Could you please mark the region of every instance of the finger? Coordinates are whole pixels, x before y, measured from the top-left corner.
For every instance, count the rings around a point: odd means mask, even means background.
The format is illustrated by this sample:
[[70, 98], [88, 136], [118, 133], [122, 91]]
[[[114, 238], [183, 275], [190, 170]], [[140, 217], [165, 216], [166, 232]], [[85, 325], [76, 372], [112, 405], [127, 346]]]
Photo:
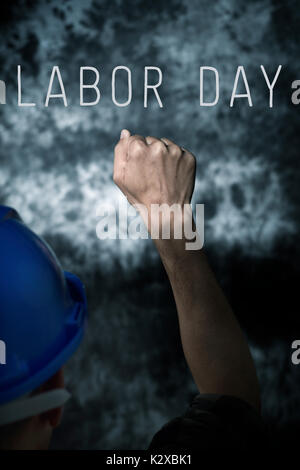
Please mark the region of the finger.
[[124, 151], [125, 147], [126, 149], [128, 145], [127, 141], [131, 134], [129, 133], [131, 132], [126, 129], [123, 129], [121, 132], [119, 141], [117, 143], [115, 147], [115, 155], [119, 154]]
[[183, 154], [184, 150], [183, 148], [179, 146], [169, 139], [168, 139], [164, 137], [160, 139], [162, 140], [160, 141], [164, 142], [167, 147], [169, 151], [169, 153], [173, 154], [177, 156], [181, 156]]
[[175, 143], [169, 139], [164, 137], [160, 139], [165, 143], [165, 144], [169, 146], [173, 145], [180, 148], [183, 152], [189, 152], [183, 147], [178, 146], [176, 143]]
[[155, 144], [157, 145], [158, 143], [158, 148], [160, 148], [159, 145], [161, 146], [163, 143], [163, 148], [168, 150], [168, 146], [166, 142], [165, 142], [161, 139], [159, 139], [154, 137], [148, 136], [150, 137], [146, 137], [146, 142], [147, 140], [148, 145], [151, 145], [150, 146]]
[[155, 142], [159, 140], [159, 139], [156, 138], [151, 136], [147, 136], [145, 140], [146, 140], [147, 144], [150, 145]]
[[159, 140], [162, 140], [165, 144], [165, 145], [169, 146], [173, 145], [177, 145], [169, 139], [168, 139], [164, 137]]
[[140, 140], [146, 144], [146, 140], [144, 136], [138, 135], [134, 135], [130, 136], [130, 138], [131, 142], [133, 140]]
[[[139, 135], [130, 135], [130, 132], [126, 129], [124, 129], [121, 133], [120, 139], [118, 143], [115, 148], [115, 156], [118, 161], [122, 161], [122, 160], [126, 161], [128, 159], [129, 149], [130, 145], [135, 141], [138, 141], [142, 143], [146, 146], [147, 144], [144, 137]], [[122, 134], [123, 131], [126, 131], [123, 133], [123, 137]]]
[[[131, 135], [129, 131], [126, 129], [121, 130], [120, 139], [117, 145], [117, 147], [126, 148], [128, 148], [129, 142], [133, 140], [141, 140], [145, 142], [143, 143], [146, 143], [145, 139], [143, 136], [137, 135]], [[129, 139], [130, 137], [130, 141]]]
[[131, 133], [130, 135], [130, 131], [126, 130], [128, 129], [124, 129], [121, 131], [120, 138], [120, 139], [124, 139], [130, 137]]
[[128, 144], [128, 148], [127, 150], [129, 153], [129, 149], [130, 149], [132, 145], [137, 144], [141, 145], [142, 149], [143, 147], [147, 147], [147, 143], [144, 136], [138, 135], [133, 135], [127, 140]]

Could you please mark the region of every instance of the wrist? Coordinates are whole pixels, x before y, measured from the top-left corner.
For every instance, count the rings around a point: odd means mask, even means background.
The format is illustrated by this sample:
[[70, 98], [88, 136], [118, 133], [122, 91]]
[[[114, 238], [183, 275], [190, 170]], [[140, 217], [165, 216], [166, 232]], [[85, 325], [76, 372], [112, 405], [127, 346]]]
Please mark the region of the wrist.
[[195, 251], [200, 252], [202, 248], [202, 244], [199, 235], [196, 230], [195, 224], [193, 218], [190, 222], [193, 232], [191, 237], [191, 230], [187, 231], [188, 233], [188, 237], [185, 228], [186, 228], [183, 222], [181, 235], [179, 238], [174, 236], [174, 232], [175, 231], [171, 230], [170, 237], [166, 238], [161, 237], [157, 238], [151, 237], [161, 258], [163, 262], [172, 263], [176, 261], [177, 264], [180, 260], [185, 261], [191, 257]]
[[196, 225], [194, 221], [191, 207], [189, 203], [179, 203], [169, 204], [165, 203], [157, 204], [152, 204], [146, 205], [140, 204], [135, 206], [139, 211], [142, 218], [146, 226], [151, 238], [155, 244], [160, 256], [166, 260], [186, 256], [186, 252], [198, 250], [202, 248], [201, 238], [196, 230]]

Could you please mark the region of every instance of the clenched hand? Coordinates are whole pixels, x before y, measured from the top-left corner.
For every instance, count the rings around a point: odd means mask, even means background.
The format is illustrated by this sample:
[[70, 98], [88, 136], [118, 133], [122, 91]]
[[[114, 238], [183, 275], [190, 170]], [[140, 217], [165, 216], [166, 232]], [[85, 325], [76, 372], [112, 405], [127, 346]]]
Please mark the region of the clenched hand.
[[114, 173], [113, 179], [116, 184], [124, 194], [130, 203], [139, 209], [145, 221], [145, 218], [139, 206], [142, 205], [147, 209], [147, 213], [150, 214], [152, 204], [166, 204], [169, 206], [176, 204], [183, 208], [185, 204], [190, 203], [194, 187], [195, 175], [195, 158], [191, 153], [165, 138], [160, 139], [152, 137], [145, 137], [137, 135], [130, 135], [129, 130], [123, 130], [119, 141], [115, 148]]

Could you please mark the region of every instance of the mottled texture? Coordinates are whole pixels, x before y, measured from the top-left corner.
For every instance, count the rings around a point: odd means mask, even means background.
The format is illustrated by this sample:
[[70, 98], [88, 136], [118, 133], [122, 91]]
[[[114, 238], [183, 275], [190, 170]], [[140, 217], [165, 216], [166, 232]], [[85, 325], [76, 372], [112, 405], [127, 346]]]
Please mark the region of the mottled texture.
[[[299, 426], [300, 397], [298, 392], [300, 368], [290, 364], [291, 342], [300, 336], [298, 287], [299, 275], [299, 244], [296, 238], [299, 220], [299, 110], [290, 103], [290, 81], [299, 78], [298, 58], [300, 37], [299, 9], [296, 1], [273, 0], [221, 0], [217, 2], [206, 0], [122, 0], [24, 1], [18, 0], [1, 5], [1, 77], [7, 84], [7, 104], [0, 107], [0, 202], [16, 207], [28, 223], [51, 243], [65, 268], [78, 274], [87, 285], [90, 310], [89, 326], [84, 343], [66, 368], [67, 383], [73, 395], [53, 443], [54, 448], [145, 448], [156, 430], [169, 419], [184, 411], [195, 390], [184, 361], [179, 341], [176, 313], [170, 288], [151, 241], [99, 241], [96, 236], [96, 206], [101, 201], [116, 202], [122, 197], [112, 182], [113, 147], [123, 126], [139, 134], [166, 136], [192, 150], [197, 157], [197, 181], [194, 201], [206, 204], [206, 246], [218, 278], [224, 287], [249, 338], [261, 381], [264, 415], [269, 422], [281, 426], [283, 439], [288, 439]], [[79, 68], [90, 64], [100, 70], [102, 98], [97, 107], [79, 108]], [[221, 83], [220, 103], [213, 108], [199, 108], [199, 68], [200, 64], [218, 67]], [[118, 108], [111, 102], [111, 70], [117, 65], [126, 65], [132, 69], [133, 99], [130, 107]], [[161, 67], [165, 79], [160, 91], [164, 106], [163, 110], [151, 99], [149, 109], [143, 109], [143, 69], [147, 64]], [[65, 110], [61, 102], [50, 102], [49, 108], [43, 107], [52, 65], [60, 65], [69, 104]], [[245, 66], [253, 100], [253, 109], [244, 100], [231, 109], [229, 104], [236, 68], [240, 64]], [[260, 68], [262, 63], [271, 76], [282, 63], [283, 69], [275, 89], [273, 110], [268, 108], [268, 93]], [[23, 64], [24, 101], [37, 101], [36, 108], [17, 108], [16, 64]], [[117, 91], [125, 100], [127, 88], [120, 86]]]

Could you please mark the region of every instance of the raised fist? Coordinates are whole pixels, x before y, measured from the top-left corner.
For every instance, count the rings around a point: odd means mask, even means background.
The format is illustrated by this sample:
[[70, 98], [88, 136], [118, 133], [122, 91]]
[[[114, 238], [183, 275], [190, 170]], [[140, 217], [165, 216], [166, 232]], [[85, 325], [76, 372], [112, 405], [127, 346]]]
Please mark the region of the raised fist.
[[124, 194], [130, 203], [139, 209], [139, 205], [145, 206], [150, 214], [151, 205], [156, 204], [160, 205], [165, 204], [169, 206], [176, 204], [183, 208], [184, 205], [190, 203], [194, 187], [195, 175], [195, 158], [191, 153], [165, 138], [160, 139], [152, 137], [144, 137], [137, 135], [131, 136], [129, 131], [123, 130], [119, 141], [115, 148], [114, 173], [113, 179], [116, 184]]

